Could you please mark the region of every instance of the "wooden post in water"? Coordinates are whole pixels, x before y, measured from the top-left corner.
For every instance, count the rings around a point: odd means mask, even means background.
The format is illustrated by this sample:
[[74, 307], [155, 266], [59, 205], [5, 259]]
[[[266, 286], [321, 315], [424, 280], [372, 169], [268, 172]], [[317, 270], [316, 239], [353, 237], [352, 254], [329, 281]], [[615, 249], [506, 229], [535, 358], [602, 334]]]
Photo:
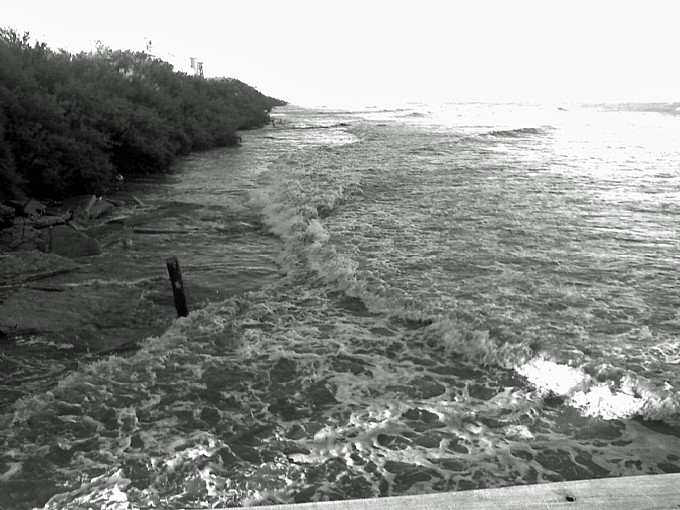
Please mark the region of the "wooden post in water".
[[166, 260], [166, 264], [171, 282], [175, 306], [178, 317], [184, 317], [188, 315], [188, 312], [181, 273], [177, 257], [173, 257]]

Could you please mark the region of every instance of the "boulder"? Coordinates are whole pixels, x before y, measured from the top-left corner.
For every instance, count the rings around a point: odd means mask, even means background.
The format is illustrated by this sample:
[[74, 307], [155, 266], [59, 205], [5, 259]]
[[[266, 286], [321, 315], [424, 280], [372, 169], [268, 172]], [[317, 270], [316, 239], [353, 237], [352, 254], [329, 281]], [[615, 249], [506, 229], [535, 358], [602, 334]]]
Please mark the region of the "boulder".
[[106, 214], [116, 207], [113, 204], [105, 200], [99, 199], [91, 207], [89, 213], [90, 218], [98, 218], [103, 215]]
[[81, 208], [76, 208], [78, 209], [73, 210], [71, 220], [69, 224], [79, 223], [84, 224], [88, 223], [89, 219], [89, 214], [85, 210]]
[[94, 226], [82, 232], [98, 241], [99, 241], [101, 246], [105, 247], [121, 241], [128, 233], [123, 224], [115, 223], [109, 224], [108, 222], [103, 224]]
[[32, 223], [33, 223], [34, 227], [40, 229], [57, 225], [63, 224], [67, 221], [62, 217], [60, 216], [44, 215], [33, 219]]
[[78, 232], [67, 226], [60, 225], [55, 227], [50, 230], [50, 239], [49, 246], [50, 252], [66, 257], [73, 258], [96, 255], [101, 254], [101, 247], [98, 241], [81, 232]]
[[37, 216], [42, 215], [45, 211], [46, 205], [41, 202], [31, 199], [30, 199], [22, 206], [22, 213], [27, 216]]
[[58, 216], [49, 216], [46, 215], [42, 216], [19, 217], [15, 218], [14, 223], [15, 226], [20, 226], [27, 225], [37, 229], [45, 228], [65, 223], [65, 221], [62, 217]]
[[80, 195], [82, 196], [71, 197], [63, 201], [63, 207], [67, 208], [74, 212], [79, 209], [83, 210], [87, 216], [89, 216], [91, 207], [94, 205], [98, 198], [94, 195]]
[[13, 224], [15, 215], [15, 211], [14, 207], [8, 206], [9, 205], [0, 204], [0, 229], [11, 227]]
[[75, 337], [77, 332], [98, 329], [118, 328], [122, 325], [129, 325], [133, 320], [141, 295], [140, 289], [112, 284], [83, 285], [77, 288], [66, 288], [60, 291], [49, 291], [27, 288], [22, 288], [10, 295], [0, 306], [0, 331], [6, 335], [20, 335], [34, 333], [48, 333], [73, 332]]
[[29, 281], [37, 280], [77, 270], [81, 266], [71, 260], [54, 254], [33, 251], [33, 252], [20, 253], [14, 252], [0, 256], [0, 286], [16, 285]]
[[107, 198], [106, 201], [112, 204], [117, 207], [122, 207], [127, 205], [127, 202], [123, 200], [110, 198]]
[[62, 218], [66, 222], [70, 220], [72, 216], [71, 210], [65, 207], [61, 206], [55, 206], [49, 207], [45, 210], [44, 216], [54, 216]]
[[19, 223], [7, 229], [0, 231], [0, 244], [6, 251], [11, 250], [32, 250], [37, 249], [42, 251], [46, 250], [49, 240], [48, 236], [42, 231], [35, 228], [28, 223], [25, 224]]
[[115, 224], [118, 225], [125, 225], [127, 220], [127, 216], [121, 216], [123, 215], [119, 216], [116, 216], [111, 218], [105, 221], [107, 222], [104, 223], [111, 225]]

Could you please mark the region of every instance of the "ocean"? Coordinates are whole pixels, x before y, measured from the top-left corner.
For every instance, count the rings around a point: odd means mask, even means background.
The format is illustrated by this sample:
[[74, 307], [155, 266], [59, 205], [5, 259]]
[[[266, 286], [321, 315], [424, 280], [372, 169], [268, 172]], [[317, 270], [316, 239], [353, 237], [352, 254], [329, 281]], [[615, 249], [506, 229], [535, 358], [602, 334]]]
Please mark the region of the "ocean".
[[164, 333], [146, 339], [139, 350], [80, 362], [24, 394], [0, 414], [0, 508], [204, 508], [390, 496], [584, 479], [680, 472], [680, 270], [678, 227], [680, 198], [680, 114], [633, 105], [437, 104], [409, 103], [396, 108], [308, 109], [290, 105], [273, 110], [274, 126], [242, 133], [243, 147], [190, 155], [164, 180], [152, 180], [139, 191], [144, 202], [169, 212], [155, 234], [146, 232], [136, 265], [151, 274], [149, 258], [179, 252], [192, 314], [173, 322]]

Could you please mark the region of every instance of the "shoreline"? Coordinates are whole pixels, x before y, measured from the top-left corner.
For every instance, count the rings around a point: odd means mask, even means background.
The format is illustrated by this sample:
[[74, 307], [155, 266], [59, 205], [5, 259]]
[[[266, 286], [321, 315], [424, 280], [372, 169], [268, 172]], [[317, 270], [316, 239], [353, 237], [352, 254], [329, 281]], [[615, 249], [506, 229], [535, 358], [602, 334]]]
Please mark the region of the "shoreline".
[[[167, 275], [145, 275], [136, 268], [139, 254], [134, 243], [135, 226], [147, 223], [158, 217], [158, 213], [135, 196], [134, 182], [105, 198], [97, 198], [93, 204], [105, 208], [104, 213], [91, 217], [88, 209], [73, 209], [70, 219], [49, 214], [17, 216], [12, 227], [0, 230], [0, 238], [7, 241], [9, 231], [28, 231], [32, 236], [10, 252], [6, 243], [0, 253], [0, 371], [6, 375], [2, 385], [4, 389], [16, 390], [16, 395], [4, 395], [0, 403], [1, 408], [24, 396], [23, 381], [41, 377], [39, 357], [75, 370], [79, 359], [94, 359], [112, 354], [136, 350], [145, 339], [162, 334], [176, 318], [171, 288]], [[91, 203], [93, 196], [75, 197], [81, 202]], [[39, 229], [34, 226], [40, 222], [56, 224]], [[58, 241], [57, 230], [64, 239]]]
[[[0, 220], [0, 374], [0, 409], [23, 397], [49, 390], [56, 381], [77, 368], [81, 362], [94, 361], [113, 354], [126, 356], [137, 351], [148, 339], [161, 336], [178, 319], [166, 260], [177, 256], [184, 276], [189, 312], [251, 290], [256, 290], [280, 273], [275, 266], [250, 272], [251, 266], [268, 261], [267, 248], [255, 263], [251, 260], [252, 236], [262, 240], [263, 227], [255, 216], [242, 216], [238, 207], [222, 206], [182, 196], [182, 180], [186, 172], [176, 168], [168, 173], [135, 177], [122, 181], [112, 193], [101, 197], [79, 196], [50, 207], [35, 200], [26, 200], [19, 206], [43, 212], [24, 215], [17, 213], [11, 227], [3, 229]], [[10, 252], [6, 242], [8, 230], [32, 233], [42, 245], [40, 250], [30, 239]], [[77, 237], [66, 244], [71, 256], [51, 251], [52, 234], [59, 229]], [[70, 210], [67, 218], [55, 219], [72, 202], [85, 203], [96, 211], [106, 202], [104, 213], [91, 215], [85, 210]], [[76, 257], [75, 245], [82, 243], [87, 249], [94, 242], [99, 249], [91, 254]], [[242, 266], [245, 272], [235, 272], [234, 264]]]

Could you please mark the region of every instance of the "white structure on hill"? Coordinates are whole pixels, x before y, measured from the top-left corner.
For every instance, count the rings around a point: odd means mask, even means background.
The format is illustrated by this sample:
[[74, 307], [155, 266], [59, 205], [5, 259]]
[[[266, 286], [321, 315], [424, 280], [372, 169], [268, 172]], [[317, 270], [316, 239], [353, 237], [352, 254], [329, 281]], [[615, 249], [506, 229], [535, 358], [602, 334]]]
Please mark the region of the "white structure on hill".
[[196, 57], [190, 57], [191, 67], [194, 71], [194, 75], [197, 76], [203, 77], [203, 62], [199, 62]]

